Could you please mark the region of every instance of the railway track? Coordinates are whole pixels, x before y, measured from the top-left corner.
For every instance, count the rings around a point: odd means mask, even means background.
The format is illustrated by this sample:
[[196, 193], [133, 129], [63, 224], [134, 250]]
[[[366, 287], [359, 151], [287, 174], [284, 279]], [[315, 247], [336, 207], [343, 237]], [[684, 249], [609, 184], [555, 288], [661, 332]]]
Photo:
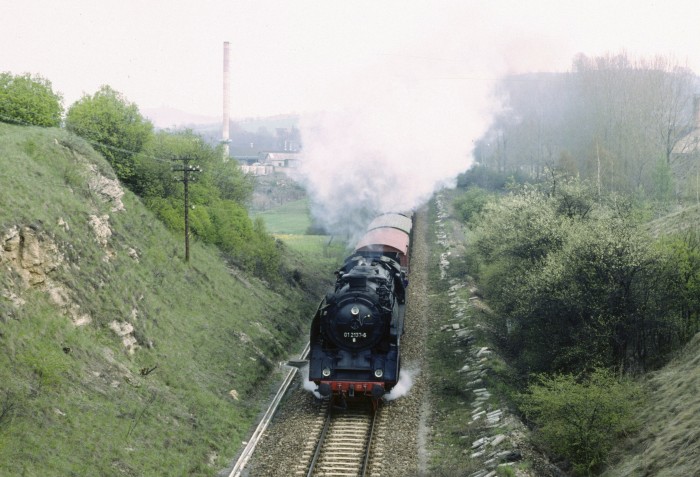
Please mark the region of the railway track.
[[376, 425], [380, 411], [375, 411], [369, 406], [359, 406], [340, 411], [335, 410], [326, 402], [320, 410], [323, 414], [322, 425], [319, 426], [320, 418], [310, 431], [311, 438], [307, 441], [307, 445], [302, 458], [302, 462], [297, 468], [294, 475], [312, 477], [328, 476], [341, 477], [363, 477], [373, 475], [379, 465], [376, 461], [377, 453], [373, 446]]
[[[298, 372], [298, 368], [292, 367], [288, 372], [279, 389], [262, 418], [260, 422], [235, 464], [228, 477], [240, 477], [246, 465], [253, 454], [259, 441], [272, 419], [283, 398]], [[303, 360], [308, 356], [310, 346], [308, 342], [298, 359]]]

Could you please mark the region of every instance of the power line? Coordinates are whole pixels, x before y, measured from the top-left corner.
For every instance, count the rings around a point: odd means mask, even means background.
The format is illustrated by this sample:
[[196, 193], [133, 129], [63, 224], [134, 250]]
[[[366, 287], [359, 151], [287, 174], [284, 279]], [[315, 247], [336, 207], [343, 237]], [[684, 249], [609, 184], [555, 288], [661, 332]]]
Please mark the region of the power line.
[[[142, 157], [160, 162], [168, 163], [172, 163], [173, 159], [167, 159], [147, 154], [141, 151], [135, 151], [111, 145], [73, 133], [75, 135], [91, 145], [103, 148], [134, 155], [140, 154]], [[48, 128], [56, 126], [43, 126], [34, 124], [12, 117], [4, 115], [0, 113], [0, 119], [4, 122], [15, 124], [22, 126]], [[65, 127], [58, 127], [57, 128], [70, 133]]]

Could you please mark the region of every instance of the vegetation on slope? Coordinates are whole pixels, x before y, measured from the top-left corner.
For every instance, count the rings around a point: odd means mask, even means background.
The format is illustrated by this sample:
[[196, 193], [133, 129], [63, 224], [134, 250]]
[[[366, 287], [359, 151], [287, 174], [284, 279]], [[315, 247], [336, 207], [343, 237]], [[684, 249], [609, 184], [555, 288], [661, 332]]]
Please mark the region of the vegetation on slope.
[[21, 267], [36, 258], [31, 267], [42, 266], [40, 256], [27, 249], [19, 262], [10, 260], [5, 252], [0, 270], [0, 475], [212, 475], [227, 464], [241, 444], [268, 392], [266, 378], [300, 341], [318, 296], [319, 275], [307, 273], [303, 260], [290, 256], [286, 259], [295, 272], [290, 287], [278, 286], [276, 292], [222, 261], [219, 250], [194, 241], [190, 265], [185, 263], [182, 239], [165, 229], [136, 196], [126, 190], [123, 197], [104, 195], [100, 185], [115, 180], [111, 167], [84, 141], [60, 129], [44, 129], [0, 124], [0, 191], [0, 235], [4, 245], [28, 243], [28, 236], [44, 251], [44, 275], [31, 274]]
[[[607, 453], [642, 422], [631, 409], [647, 406], [637, 383], [623, 377], [623, 373], [638, 376], [646, 370], [658, 368], [697, 333], [700, 321], [700, 241], [693, 227], [658, 239], [648, 232], [655, 227], [647, 226], [647, 208], [619, 195], [598, 196], [593, 186], [553, 173], [551, 181], [525, 186], [510, 185], [510, 193], [499, 196], [472, 188], [454, 200], [455, 211], [468, 220], [470, 242], [465, 263], [470, 275], [477, 277], [484, 296], [493, 311], [487, 322], [491, 337], [517, 373], [510, 376], [508, 395], [515, 396], [514, 403], [537, 431], [538, 441], [556, 456], [563, 459], [575, 475], [595, 475], [605, 467]], [[669, 220], [678, 221], [675, 213]], [[613, 389], [617, 397], [611, 401]]]
[[636, 411], [643, 425], [638, 433], [632, 436], [614, 455], [614, 464], [603, 474], [607, 477], [633, 477], [643, 475], [659, 477], [692, 476], [696, 475], [700, 466], [700, 381], [700, 333], [683, 349], [679, 351], [678, 357], [667, 366], [648, 377], [649, 398], [645, 406], [639, 407]]

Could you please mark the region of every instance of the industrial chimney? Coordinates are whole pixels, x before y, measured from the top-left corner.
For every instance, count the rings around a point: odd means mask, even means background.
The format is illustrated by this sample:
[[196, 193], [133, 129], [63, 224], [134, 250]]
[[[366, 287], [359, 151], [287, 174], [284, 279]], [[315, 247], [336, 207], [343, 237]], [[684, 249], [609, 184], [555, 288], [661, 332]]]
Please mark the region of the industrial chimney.
[[230, 107], [230, 80], [229, 57], [229, 42], [224, 42], [223, 82], [223, 117], [222, 136], [223, 150], [224, 148], [223, 157], [224, 161], [229, 161], [229, 145], [230, 141], [229, 137]]

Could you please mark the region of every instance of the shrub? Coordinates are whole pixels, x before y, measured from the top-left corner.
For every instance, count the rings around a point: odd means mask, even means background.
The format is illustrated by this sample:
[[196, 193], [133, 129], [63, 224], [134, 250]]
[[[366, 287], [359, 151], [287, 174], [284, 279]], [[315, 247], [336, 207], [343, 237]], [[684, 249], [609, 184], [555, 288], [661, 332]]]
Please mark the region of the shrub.
[[136, 105], [128, 102], [122, 94], [107, 86], [103, 86], [93, 96], [85, 95], [68, 109], [66, 120], [66, 129], [94, 143], [94, 147], [110, 162], [119, 179], [127, 185], [132, 186], [135, 179], [135, 155], [139, 153], [152, 135], [153, 125], [141, 115]]
[[486, 204], [490, 199], [489, 195], [485, 190], [478, 187], [473, 187], [468, 189], [465, 193], [454, 201], [455, 210], [460, 219], [465, 222], [472, 222], [483, 209]]
[[32, 76], [28, 74], [15, 76], [7, 72], [0, 74], [0, 121], [31, 125], [55, 127], [60, 126], [63, 109], [61, 95], [53, 92], [51, 82], [39, 76]]
[[520, 408], [535, 426], [536, 434], [541, 441], [555, 453], [568, 460], [572, 465], [576, 475], [593, 475], [603, 466], [607, 454], [620, 436], [635, 427], [635, 409], [642, 397], [641, 388], [631, 380], [617, 378], [611, 371], [604, 369], [595, 369], [591, 375], [581, 380], [572, 375], [541, 375], [536, 383], [530, 385], [525, 393], [519, 395]]

